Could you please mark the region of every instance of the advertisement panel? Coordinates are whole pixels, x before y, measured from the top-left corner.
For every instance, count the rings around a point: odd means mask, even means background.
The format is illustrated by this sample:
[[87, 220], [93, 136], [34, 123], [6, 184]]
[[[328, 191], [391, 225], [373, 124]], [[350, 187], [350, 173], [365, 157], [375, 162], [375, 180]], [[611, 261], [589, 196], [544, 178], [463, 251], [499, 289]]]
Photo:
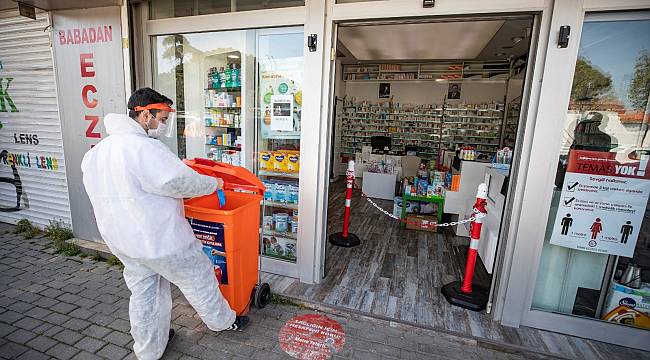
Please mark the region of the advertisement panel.
[[69, 192], [75, 195], [70, 197], [73, 227], [76, 236], [88, 240], [101, 241], [90, 202], [84, 190], [80, 165], [86, 152], [106, 136], [103, 121], [104, 116], [109, 113], [126, 113], [126, 105], [120, 10], [119, 6], [89, 9], [60, 11], [53, 12], [53, 27], [52, 40], [57, 72], [57, 83], [60, 95], [60, 107]]

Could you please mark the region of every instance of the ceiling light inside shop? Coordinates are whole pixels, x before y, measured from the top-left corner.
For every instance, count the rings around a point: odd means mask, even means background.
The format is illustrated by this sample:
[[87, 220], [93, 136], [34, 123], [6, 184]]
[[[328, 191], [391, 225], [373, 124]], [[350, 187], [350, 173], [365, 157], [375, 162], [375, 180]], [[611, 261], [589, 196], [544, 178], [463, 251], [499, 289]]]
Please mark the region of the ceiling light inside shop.
[[339, 31], [339, 39], [355, 58], [360, 61], [369, 60], [379, 61], [383, 60], [470, 59], [476, 58], [490, 41], [503, 24], [502, 20], [490, 21], [431, 23], [401, 24], [392, 25], [342, 26]]
[[241, 57], [238, 55], [233, 54], [226, 56], [231, 59], [238, 59]]

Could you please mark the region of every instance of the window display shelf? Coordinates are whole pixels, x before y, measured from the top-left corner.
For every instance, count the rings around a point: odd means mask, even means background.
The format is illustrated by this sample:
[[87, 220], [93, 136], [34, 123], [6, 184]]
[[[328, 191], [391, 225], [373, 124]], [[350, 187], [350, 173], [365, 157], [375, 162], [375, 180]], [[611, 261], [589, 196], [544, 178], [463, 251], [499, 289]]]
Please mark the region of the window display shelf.
[[239, 92], [241, 91], [241, 87], [225, 87], [221, 88], [205, 88], [205, 90], [212, 90], [224, 92]]
[[241, 150], [241, 147], [233, 146], [229, 145], [225, 145], [215, 144], [206, 143], [205, 145], [207, 146], [218, 147], [226, 148], [236, 150]]
[[232, 106], [205, 106], [206, 109], [236, 109], [240, 110], [241, 108], [242, 107]]
[[297, 240], [297, 233], [288, 232], [280, 232], [272, 230], [264, 230], [263, 233], [265, 235], [281, 237], [289, 238], [292, 239]]
[[230, 126], [212, 125], [205, 125], [205, 127], [210, 128], [216, 128], [233, 129], [237, 129], [241, 130], [241, 127]]
[[299, 179], [299, 173], [294, 173], [276, 172], [265, 170], [259, 170], [259, 175], [262, 176], [275, 177], [279, 177], [293, 179]]
[[269, 207], [281, 208], [285, 209], [298, 210], [299, 207], [298, 204], [293, 204], [276, 202], [272, 201], [265, 201], [265, 205]]

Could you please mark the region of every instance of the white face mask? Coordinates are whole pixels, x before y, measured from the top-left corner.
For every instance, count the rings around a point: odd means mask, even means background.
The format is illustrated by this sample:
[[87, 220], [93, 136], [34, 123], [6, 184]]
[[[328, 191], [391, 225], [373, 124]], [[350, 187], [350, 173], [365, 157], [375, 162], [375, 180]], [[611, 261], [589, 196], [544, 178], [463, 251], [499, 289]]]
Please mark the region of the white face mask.
[[156, 139], [160, 138], [162, 134], [165, 134], [167, 129], [168, 124], [160, 122], [157, 128], [155, 129], [148, 129], [147, 133], [149, 137]]

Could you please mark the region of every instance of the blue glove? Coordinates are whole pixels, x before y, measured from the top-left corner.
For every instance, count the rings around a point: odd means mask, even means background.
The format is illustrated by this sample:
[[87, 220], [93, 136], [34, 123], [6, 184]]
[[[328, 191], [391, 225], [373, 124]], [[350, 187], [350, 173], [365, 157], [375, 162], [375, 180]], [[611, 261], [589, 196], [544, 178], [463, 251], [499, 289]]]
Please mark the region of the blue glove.
[[222, 208], [226, 203], [226, 199], [224, 191], [222, 189], [218, 189], [217, 192], [218, 197], [219, 201], [219, 208]]

